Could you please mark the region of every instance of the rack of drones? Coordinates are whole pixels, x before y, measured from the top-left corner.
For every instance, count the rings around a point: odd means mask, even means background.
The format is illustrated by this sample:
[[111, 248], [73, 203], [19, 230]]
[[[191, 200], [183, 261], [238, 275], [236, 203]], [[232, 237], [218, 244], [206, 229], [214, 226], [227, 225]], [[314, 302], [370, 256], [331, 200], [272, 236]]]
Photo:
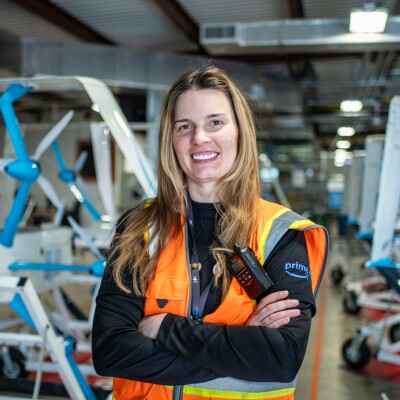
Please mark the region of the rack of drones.
[[[96, 375], [91, 365], [79, 365], [74, 359], [73, 354], [76, 349], [83, 348], [88, 350], [87, 335], [90, 331], [94, 310], [94, 300], [91, 305], [88, 318], [84, 320], [71, 320], [60, 289], [67, 282], [75, 281], [93, 282], [95, 294], [105, 267], [105, 260], [92, 238], [72, 217], [68, 217], [69, 227], [59, 225], [65, 205], [45, 176], [40, 164], [40, 158], [48, 148], [52, 148], [60, 171], [58, 176], [70, 189], [77, 199], [89, 212], [95, 223], [108, 222], [108, 236], [116, 214], [112, 198], [112, 188], [110, 168], [109, 134], [111, 134], [129, 164], [147, 197], [155, 195], [156, 181], [155, 176], [113, 95], [104, 83], [95, 79], [82, 77], [55, 77], [51, 78], [20, 78], [0, 80], [0, 107], [16, 158], [0, 159], [0, 171], [19, 183], [17, 191], [0, 234], [0, 302], [9, 305], [20, 318], [0, 322], [1, 365], [4, 375], [12, 379], [26, 374], [29, 364], [31, 369], [37, 371], [33, 390], [35, 399], [39, 391], [43, 372], [49, 371], [58, 373], [71, 399], [96, 399], [96, 395], [85, 379], [85, 375]], [[97, 105], [104, 122], [91, 124], [96, 173], [100, 175], [98, 181], [106, 215], [101, 215], [90, 200], [87, 189], [79, 174], [85, 160], [84, 152], [72, 168], [66, 167], [57, 139], [74, 116], [72, 111], [68, 112], [42, 139], [33, 154], [29, 156], [14, 108], [14, 102], [33, 91], [56, 91], [66, 85], [86, 92], [92, 102]], [[53, 224], [27, 230], [22, 229], [20, 224], [25, 211], [29, 193], [33, 183], [37, 183], [57, 211]], [[78, 237], [93, 254], [97, 260], [90, 265], [75, 265], [71, 245], [71, 237]], [[39, 294], [51, 291], [58, 307], [58, 313], [48, 314], [40, 300]], [[40, 348], [33, 361], [20, 356], [26, 348]], [[26, 323], [30, 328], [29, 333], [12, 331], [7, 331], [8, 327], [14, 327]]]
[[365, 264], [365, 271], [375, 271], [378, 275], [373, 278], [380, 279], [384, 286], [377, 291], [365, 290], [363, 283], [370, 278], [347, 282], [346, 289], [352, 291], [354, 306], [349, 308], [359, 311], [364, 308], [377, 311], [381, 317], [358, 328], [355, 336], [346, 340], [343, 345], [342, 351], [345, 362], [350, 366], [356, 368], [361, 368], [368, 364], [374, 354], [377, 360], [400, 365], [400, 244], [397, 233], [399, 228], [400, 181], [393, 178], [400, 169], [400, 96], [394, 96], [391, 101], [385, 137], [372, 136], [367, 149], [371, 150], [371, 157], [364, 170], [365, 184], [363, 195], [364, 202], [361, 211], [361, 217], [360, 230], [358, 235], [360, 239], [369, 238], [371, 243], [369, 258]]

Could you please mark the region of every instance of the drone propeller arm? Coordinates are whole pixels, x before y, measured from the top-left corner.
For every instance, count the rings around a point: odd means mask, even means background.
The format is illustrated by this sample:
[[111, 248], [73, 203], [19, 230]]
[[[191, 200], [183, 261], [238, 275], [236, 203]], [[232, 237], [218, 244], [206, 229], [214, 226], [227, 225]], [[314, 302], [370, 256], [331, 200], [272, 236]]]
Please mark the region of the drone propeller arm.
[[35, 263], [16, 261], [10, 264], [8, 268], [9, 270], [14, 271], [34, 270], [39, 271], [60, 271], [83, 272], [87, 272], [97, 277], [102, 277], [105, 267], [105, 259], [95, 261], [92, 265], [81, 265], [57, 264]]
[[78, 175], [75, 175], [75, 187], [79, 192], [81, 196], [82, 200], [82, 203], [86, 208], [91, 215], [96, 221], [100, 221], [101, 219], [101, 215], [94, 206], [93, 203], [93, 196], [90, 196], [90, 191], [82, 177]]
[[100, 214], [88, 200], [87, 200], [82, 192], [74, 182], [70, 181], [68, 184], [72, 193], [73, 193], [76, 198], [88, 211], [91, 215], [96, 221], [100, 221], [101, 220], [101, 216]]
[[10, 138], [17, 156], [20, 161], [29, 161], [29, 156], [22, 136], [17, 117], [15, 113], [11, 102], [4, 101], [6, 100], [1, 98], [0, 104], [0, 108], [6, 125], [9, 132]]
[[101, 216], [91, 203], [86, 199], [84, 198], [82, 203], [91, 215], [96, 221], [100, 221], [101, 220]]
[[53, 141], [51, 145], [52, 148], [54, 152], [55, 156], [56, 159], [61, 171], [64, 170], [65, 170], [65, 166], [60, 150], [58, 145], [56, 141]]
[[7, 247], [12, 247], [13, 241], [18, 228], [18, 225], [21, 219], [24, 212], [25, 204], [31, 186], [31, 182], [21, 182], [20, 186], [8, 216], [5, 223], [0, 239], [0, 244], [1, 244]]

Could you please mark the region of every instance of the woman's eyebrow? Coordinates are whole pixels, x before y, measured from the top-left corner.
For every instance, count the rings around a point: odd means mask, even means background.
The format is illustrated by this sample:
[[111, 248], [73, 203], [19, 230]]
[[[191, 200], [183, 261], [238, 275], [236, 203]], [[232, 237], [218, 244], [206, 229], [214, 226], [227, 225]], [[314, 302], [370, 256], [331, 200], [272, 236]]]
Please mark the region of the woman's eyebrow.
[[[222, 116], [226, 116], [225, 115], [224, 113], [214, 113], [206, 116], [205, 119], [213, 118]], [[181, 118], [183, 119], [178, 119], [174, 121], [173, 122], [174, 126], [177, 123], [188, 122], [191, 120], [188, 118]]]
[[225, 114], [223, 113], [214, 113], [216, 114], [211, 114], [206, 117], [207, 118], [212, 118], [216, 117], [225, 116]]
[[190, 120], [187, 118], [184, 118], [176, 120], [172, 123], [174, 124], [183, 122], [187, 122]]

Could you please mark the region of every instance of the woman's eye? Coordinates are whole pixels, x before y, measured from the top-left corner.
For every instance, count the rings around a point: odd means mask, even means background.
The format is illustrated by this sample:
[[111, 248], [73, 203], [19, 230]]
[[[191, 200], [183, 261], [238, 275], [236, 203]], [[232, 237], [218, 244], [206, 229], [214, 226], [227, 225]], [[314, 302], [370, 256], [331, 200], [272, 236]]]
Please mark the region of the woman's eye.
[[191, 127], [192, 126], [188, 124], [184, 124], [184, 125], [179, 126], [178, 130], [181, 132], [184, 132], [190, 129]]
[[212, 120], [210, 123], [211, 126], [216, 127], [222, 125], [222, 121], [218, 120]]

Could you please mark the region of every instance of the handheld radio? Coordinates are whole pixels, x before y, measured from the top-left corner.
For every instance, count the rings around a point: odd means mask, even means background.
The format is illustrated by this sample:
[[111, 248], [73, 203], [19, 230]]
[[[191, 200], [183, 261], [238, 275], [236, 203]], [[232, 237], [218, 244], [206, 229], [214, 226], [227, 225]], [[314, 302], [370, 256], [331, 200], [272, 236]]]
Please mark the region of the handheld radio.
[[[233, 244], [233, 252], [227, 252], [228, 263], [228, 267], [230, 271], [251, 299], [254, 299], [271, 288], [273, 286], [273, 282], [268, 275], [265, 270], [256, 257], [253, 251], [249, 248], [241, 248], [238, 244]], [[229, 249], [220, 234], [215, 238], [219, 245], [225, 249]]]

